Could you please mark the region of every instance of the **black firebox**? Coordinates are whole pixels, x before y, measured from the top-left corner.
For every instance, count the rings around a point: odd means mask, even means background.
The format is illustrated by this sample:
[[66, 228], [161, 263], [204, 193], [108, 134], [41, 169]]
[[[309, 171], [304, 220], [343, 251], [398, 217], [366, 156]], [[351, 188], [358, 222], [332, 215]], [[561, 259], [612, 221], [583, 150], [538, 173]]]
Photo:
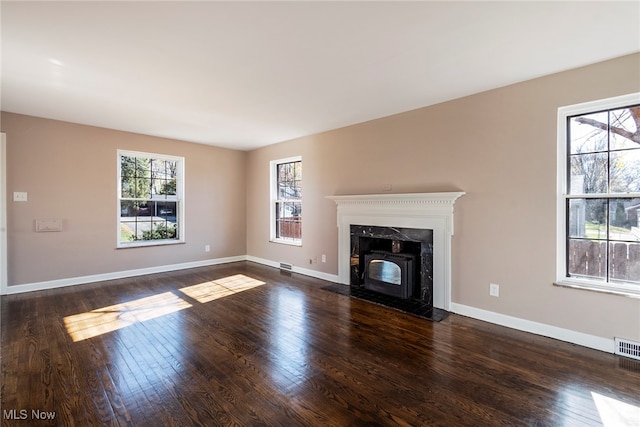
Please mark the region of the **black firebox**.
[[417, 256], [413, 254], [395, 253], [391, 252], [375, 250], [365, 255], [364, 287], [370, 290], [403, 299], [407, 299], [412, 297], [413, 293], [416, 269]]

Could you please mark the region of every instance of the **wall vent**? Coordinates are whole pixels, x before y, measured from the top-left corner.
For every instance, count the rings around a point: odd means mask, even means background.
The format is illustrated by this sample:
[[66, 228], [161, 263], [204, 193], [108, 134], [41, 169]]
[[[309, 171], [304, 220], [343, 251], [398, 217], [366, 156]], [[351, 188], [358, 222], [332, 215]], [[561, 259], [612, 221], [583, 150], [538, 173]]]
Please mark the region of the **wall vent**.
[[615, 349], [614, 354], [620, 355], [632, 358], [640, 361], [640, 343], [629, 340], [618, 338], [616, 336], [615, 340]]
[[284, 263], [281, 262], [279, 265], [282, 270], [292, 271], [293, 266], [292, 264]]

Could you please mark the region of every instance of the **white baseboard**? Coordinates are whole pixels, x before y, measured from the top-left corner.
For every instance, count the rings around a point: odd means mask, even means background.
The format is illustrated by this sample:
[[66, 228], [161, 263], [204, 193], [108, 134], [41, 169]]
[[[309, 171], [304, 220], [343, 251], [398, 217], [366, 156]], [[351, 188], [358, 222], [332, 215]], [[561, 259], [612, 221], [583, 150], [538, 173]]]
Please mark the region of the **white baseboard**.
[[15, 294], [34, 291], [45, 290], [63, 287], [117, 279], [171, 271], [235, 262], [248, 260], [246, 256], [239, 256], [229, 257], [175, 264], [152, 267], [101, 274], [38, 282], [9, 286], [6, 289], [6, 294]]
[[[339, 281], [338, 275], [331, 274], [309, 269], [298, 267], [294, 265], [291, 271], [297, 273], [308, 276], [332, 282], [336, 283], [340, 282]], [[280, 268], [280, 263], [278, 262], [256, 257], [247, 255], [246, 260], [253, 262], [276, 268]]]
[[[269, 266], [279, 268], [279, 263], [277, 262], [251, 256], [242, 255], [237, 256], [198, 261], [145, 268], [69, 278], [38, 282], [9, 286], [6, 289], [6, 294], [17, 294], [27, 292], [46, 290], [64, 287], [137, 276], [200, 267], [222, 264], [241, 261], [250, 261]], [[301, 274], [333, 282], [338, 282], [338, 276], [294, 266], [292, 272]]]
[[451, 312], [495, 324], [531, 333], [556, 339], [609, 353], [613, 353], [615, 348], [614, 339], [608, 339], [558, 327], [501, 314], [451, 302]]

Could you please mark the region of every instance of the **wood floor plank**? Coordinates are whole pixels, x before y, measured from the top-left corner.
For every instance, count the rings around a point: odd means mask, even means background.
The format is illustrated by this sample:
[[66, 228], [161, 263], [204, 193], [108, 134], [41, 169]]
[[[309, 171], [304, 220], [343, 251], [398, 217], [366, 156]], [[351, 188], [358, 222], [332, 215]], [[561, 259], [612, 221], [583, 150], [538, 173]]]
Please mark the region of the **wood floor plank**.
[[[455, 315], [436, 323], [377, 305], [323, 290], [328, 282], [247, 262], [241, 262], [2, 297], [1, 331], [2, 426], [29, 425], [14, 417], [20, 410], [54, 412], [56, 420], [38, 420], [38, 425], [75, 426], [385, 426], [603, 426], [610, 422], [597, 404], [604, 399], [614, 406], [640, 408], [640, 362]], [[68, 329], [71, 318], [82, 333]]]

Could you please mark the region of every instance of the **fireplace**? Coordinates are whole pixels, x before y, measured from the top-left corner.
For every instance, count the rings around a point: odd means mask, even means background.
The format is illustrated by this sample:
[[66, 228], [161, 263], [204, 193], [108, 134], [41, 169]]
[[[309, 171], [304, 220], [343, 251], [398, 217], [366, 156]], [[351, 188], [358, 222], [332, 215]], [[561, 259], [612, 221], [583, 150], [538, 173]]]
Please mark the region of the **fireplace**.
[[414, 282], [416, 274], [415, 262], [416, 263], [415, 255], [382, 251], [374, 251], [365, 256], [364, 283], [364, 288], [380, 293], [403, 299], [409, 299], [413, 294]]
[[350, 225], [350, 232], [351, 249], [350, 254], [350, 286], [354, 288], [362, 288], [375, 292], [402, 299], [414, 299], [422, 302], [429, 306], [433, 306], [433, 231], [428, 229], [418, 229], [399, 227], [385, 227], [362, 225]]
[[[354, 253], [354, 248], [352, 226], [385, 228], [389, 230], [412, 229], [430, 233], [432, 245], [424, 245], [419, 238], [412, 237], [396, 239], [409, 241], [410, 246], [420, 244], [420, 254], [419, 263], [422, 271], [430, 271], [415, 278], [412, 299], [432, 298], [433, 307], [449, 311], [451, 302], [451, 237], [454, 231], [453, 211], [454, 203], [465, 192], [437, 192], [431, 193], [386, 194], [327, 196], [337, 204], [338, 245], [338, 277], [340, 283], [351, 286], [354, 282], [354, 277], [360, 276], [364, 270], [364, 256], [361, 257], [360, 249]], [[371, 250], [384, 250], [391, 251], [391, 243], [375, 243], [374, 245], [389, 245], [387, 249], [372, 246]], [[391, 236], [379, 236], [375, 239], [387, 238], [394, 240]], [[429, 256], [423, 256], [425, 250], [430, 250]], [[358, 237], [358, 246], [363, 242], [368, 243]]]

